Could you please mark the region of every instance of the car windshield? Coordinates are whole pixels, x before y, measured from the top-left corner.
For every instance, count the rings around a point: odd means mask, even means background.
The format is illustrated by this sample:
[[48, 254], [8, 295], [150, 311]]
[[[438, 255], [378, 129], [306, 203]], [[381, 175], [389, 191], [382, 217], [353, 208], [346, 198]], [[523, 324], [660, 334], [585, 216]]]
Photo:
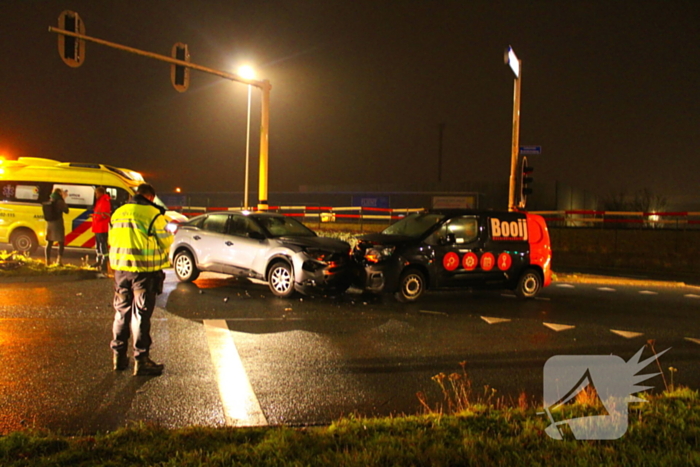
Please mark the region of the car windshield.
[[265, 228], [272, 237], [298, 236], [313, 237], [317, 235], [301, 223], [292, 218], [286, 217], [260, 216], [255, 218], [263, 228]]
[[394, 235], [407, 236], [413, 238], [418, 238], [444, 219], [445, 215], [426, 213], [415, 213], [393, 224], [383, 231], [382, 233], [388, 235]]

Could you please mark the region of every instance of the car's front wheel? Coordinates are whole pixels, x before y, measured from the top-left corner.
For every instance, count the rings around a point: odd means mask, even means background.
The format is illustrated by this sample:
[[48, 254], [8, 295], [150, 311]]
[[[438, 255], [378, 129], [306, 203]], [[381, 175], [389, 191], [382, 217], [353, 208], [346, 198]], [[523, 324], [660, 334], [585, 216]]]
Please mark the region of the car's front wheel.
[[287, 298], [294, 294], [294, 275], [291, 267], [287, 262], [279, 261], [272, 265], [268, 273], [268, 281], [270, 290], [278, 297]]
[[526, 269], [520, 277], [514, 291], [519, 298], [534, 298], [539, 292], [542, 287], [542, 279], [540, 274], [535, 269]]
[[399, 282], [399, 289], [395, 294], [395, 298], [400, 302], [406, 303], [417, 301], [424, 293], [426, 286], [425, 276], [419, 269], [409, 268], [401, 274]]
[[189, 251], [184, 250], [176, 253], [174, 260], [174, 268], [177, 279], [183, 282], [191, 282], [195, 280], [199, 277], [200, 272], [195, 263], [193, 256]]

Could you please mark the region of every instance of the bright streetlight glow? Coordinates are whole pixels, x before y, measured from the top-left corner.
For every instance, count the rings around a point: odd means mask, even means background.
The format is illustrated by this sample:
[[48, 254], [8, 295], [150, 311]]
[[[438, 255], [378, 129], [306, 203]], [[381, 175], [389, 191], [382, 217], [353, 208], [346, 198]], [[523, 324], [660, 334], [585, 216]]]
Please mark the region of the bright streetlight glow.
[[238, 68], [238, 75], [245, 79], [251, 80], [255, 79], [256, 75], [255, 71], [252, 67], [248, 65], [245, 65]]
[[[249, 189], [249, 158], [250, 136], [251, 99], [251, 85], [248, 85], [248, 97], [247, 120], [246, 146], [245, 165], [244, 199], [244, 209], [249, 209], [249, 199], [248, 195]], [[239, 67], [238, 74], [245, 79], [249, 79], [250, 80], [255, 79], [256, 74], [254, 69], [247, 65]]]

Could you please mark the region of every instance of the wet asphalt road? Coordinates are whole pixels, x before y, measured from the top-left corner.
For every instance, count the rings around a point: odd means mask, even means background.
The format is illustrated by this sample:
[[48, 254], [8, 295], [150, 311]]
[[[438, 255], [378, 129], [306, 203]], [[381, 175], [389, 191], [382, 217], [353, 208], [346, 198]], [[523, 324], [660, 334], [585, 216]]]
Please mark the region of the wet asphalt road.
[[[489, 394], [515, 400], [522, 391], [534, 402], [542, 402], [542, 368], [551, 355], [618, 355], [626, 360], [653, 338], [656, 351], [672, 347], [659, 361], [670, 384], [669, 366], [675, 367], [674, 382], [700, 388], [700, 331], [700, 288], [640, 283], [558, 283], [545, 290], [538, 300], [522, 301], [502, 292], [430, 293], [420, 304], [400, 305], [390, 297], [365, 297], [355, 292], [339, 297], [307, 297], [285, 300], [274, 298], [266, 287], [216, 275], [205, 275], [194, 284], [177, 283], [170, 272], [153, 321], [153, 358], [166, 364], [165, 374], [159, 377], [136, 377], [111, 371], [111, 280], [101, 279], [0, 284], [0, 433], [29, 427], [48, 428], [67, 433], [109, 431], [131, 422], [144, 421], [174, 427], [194, 425], [307, 424], [325, 423], [352, 413], [367, 416], [421, 412], [423, 408], [416, 394], [421, 391], [432, 408], [443, 402], [439, 388], [431, 378], [438, 373], [462, 373], [460, 362], [464, 362], [474, 395]], [[657, 375], [648, 384], [663, 389], [664, 381]]]

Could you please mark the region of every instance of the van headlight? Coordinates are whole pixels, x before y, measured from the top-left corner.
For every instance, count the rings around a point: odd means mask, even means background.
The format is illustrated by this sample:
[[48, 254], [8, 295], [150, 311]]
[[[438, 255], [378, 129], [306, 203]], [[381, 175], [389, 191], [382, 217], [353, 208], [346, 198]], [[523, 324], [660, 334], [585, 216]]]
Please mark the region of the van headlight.
[[368, 248], [365, 252], [365, 260], [371, 263], [377, 263], [384, 260], [388, 258], [394, 253], [395, 247], [393, 246], [375, 246], [377, 247]]

